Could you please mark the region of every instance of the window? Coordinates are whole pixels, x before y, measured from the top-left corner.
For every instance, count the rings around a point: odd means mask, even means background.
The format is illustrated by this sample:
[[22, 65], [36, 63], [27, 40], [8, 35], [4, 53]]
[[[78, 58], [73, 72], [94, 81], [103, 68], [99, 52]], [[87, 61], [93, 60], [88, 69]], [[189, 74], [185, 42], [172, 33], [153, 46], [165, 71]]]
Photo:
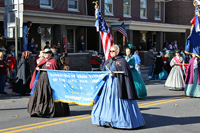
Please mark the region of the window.
[[155, 2], [155, 18], [156, 20], [160, 20], [160, 2]]
[[78, 11], [78, 0], [68, 0], [68, 10], [74, 11], [72, 10], [77, 11]]
[[40, 0], [40, 7], [45, 7], [50, 8], [48, 7], [52, 8], [52, 0]]
[[147, 7], [146, 0], [140, 0], [140, 18], [147, 18], [147, 8], [146, 10]]
[[124, 6], [123, 4], [124, 7], [123, 12], [124, 16], [131, 16], [131, 4], [130, 0], [124, 0]]
[[105, 14], [108, 15], [113, 15], [113, 1], [111, 0], [105, 0]]

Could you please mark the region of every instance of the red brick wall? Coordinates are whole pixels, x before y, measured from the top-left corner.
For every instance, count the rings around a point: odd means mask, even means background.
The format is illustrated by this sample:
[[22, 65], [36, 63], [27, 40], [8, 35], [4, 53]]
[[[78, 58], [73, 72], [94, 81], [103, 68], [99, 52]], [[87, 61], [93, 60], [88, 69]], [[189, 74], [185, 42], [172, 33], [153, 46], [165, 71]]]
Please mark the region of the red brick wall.
[[174, 0], [171, 2], [166, 2], [166, 23], [177, 24], [190, 25], [190, 22], [191, 20], [194, 16], [194, 9], [193, 2], [190, 0], [180, 1]]
[[[153, 0], [147, 0], [147, 19], [140, 19], [140, 0], [134, 0], [134, 1], [132, 0], [131, 3], [131, 18], [127, 17], [123, 17], [123, 0], [113, 0], [113, 9], [114, 17], [116, 18], [120, 18], [121, 21], [126, 20], [134, 20], [139, 21], [156, 22], [162, 22], [163, 20], [163, 15], [162, 15], [164, 7], [164, 3], [162, 1], [161, 4], [161, 21], [158, 21], [154, 19], [155, 17], [155, 1]], [[104, 3], [102, 3], [103, 5], [104, 7]]]
[[24, 0], [24, 8], [27, 10], [38, 10], [42, 11], [55, 12], [61, 12], [66, 13], [77, 14], [84, 15], [86, 14], [85, 5], [85, 0], [79, 0], [79, 10], [78, 12], [68, 11], [68, 0], [52, 0], [53, 10], [51, 9], [40, 8], [40, 0]]
[[31, 6], [40, 7], [40, 0], [24, 0], [24, 5], [27, 6]]
[[131, 14], [133, 19], [140, 19], [140, 0], [133, 0], [135, 1], [131, 1], [131, 8], [132, 6], [131, 10]]
[[114, 17], [118, 17], [117, 18], [119, 17], [122, 18], [123, 16], [123, 0], [113, 0], [113, 9]]

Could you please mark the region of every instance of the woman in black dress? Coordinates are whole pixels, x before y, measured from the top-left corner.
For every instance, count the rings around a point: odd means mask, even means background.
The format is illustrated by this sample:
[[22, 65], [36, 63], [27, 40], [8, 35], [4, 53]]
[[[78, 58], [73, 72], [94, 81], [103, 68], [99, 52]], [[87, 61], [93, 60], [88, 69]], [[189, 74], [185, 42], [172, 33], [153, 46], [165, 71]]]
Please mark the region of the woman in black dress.
[[[31, 117], [37, 116], [42, 117], [47, 117], [62, 116], [66, 116], [70, 114], [69, 107], [68, 103], [62, 103], [60, 102], [54, 103], [54, 101], [52, 89], [49, 82], [47, 72], [45, 71], [41, 71], [40, 76], [39, 78], [33, 94], [30, 98], [29, 100], [27, 112], [30, 113]], [[40, 71], [40, 69], [45, 69], [58, 70], [59, 68], [58, 64], [55, 59], [52, 59], [52, 51], [49, 49], [45, 49], [43, 53], [44, 53], [44, 55], [45, 59], [41, 60], [41, 61], [36, 68], [33, 74], [33, 76], [30, 84], [30, 88], [32, 89], [35, 79], [37, 71]]]
[[17, 65], [18, 70], [15, 83], [14, 82], [13, 88], [13, 92], [15, 92], [15, 93], [23, 95], [24, 94], [28, 94], [30, 91], [29, 86], [31, 79], [31, 75], [28, 61], [29, 53], [30, 52], [26, 51], [24, 52], [23, 52], [20, 61], [19, 59], [18, 67]]

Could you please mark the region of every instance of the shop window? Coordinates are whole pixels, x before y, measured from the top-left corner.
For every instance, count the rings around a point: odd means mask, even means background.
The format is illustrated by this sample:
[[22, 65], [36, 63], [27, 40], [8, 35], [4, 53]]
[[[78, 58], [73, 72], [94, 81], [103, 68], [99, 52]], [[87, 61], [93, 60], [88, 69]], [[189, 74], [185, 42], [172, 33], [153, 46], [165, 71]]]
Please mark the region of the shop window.
[[148, 1], [144, 0], [140, 0], [140, 18], [147, 18], [147, 3], [146, 2]]
[[68, 0], [68, 10], [71, 11], [78, 11], [78, 0]]
[[155, 2], [155, 18], [156, 20], [160, 20], [161, 16], [160, 18], [160, 9], [161, 5], [160, 7], [160, 2]]
[[113, 0], [105, 0], [105, 15], [113, 15]]
[[48, 8], [52, 8], [52, 0], [40, 0], [40, 7], [44, 8], [42, 7], [46, 8], [44, 7]]
[[50, 45], [51, 48], [52, 43], [51, 45], [52, 41], [52, 35], [51, 37], [52, 33], [51, 35], [52, 31], [52, 28], [50, 27], [42, 27], [41, 30], [41, 49], [42, 49], [46, 46], [46, 42], [48, 41]]
[[123, 13], [125, 17], [130, 16], [131, 16], [131, 1], [129, 0], [124, 0], [124, 6], [123, 4], [124, 10], [123, 8]]

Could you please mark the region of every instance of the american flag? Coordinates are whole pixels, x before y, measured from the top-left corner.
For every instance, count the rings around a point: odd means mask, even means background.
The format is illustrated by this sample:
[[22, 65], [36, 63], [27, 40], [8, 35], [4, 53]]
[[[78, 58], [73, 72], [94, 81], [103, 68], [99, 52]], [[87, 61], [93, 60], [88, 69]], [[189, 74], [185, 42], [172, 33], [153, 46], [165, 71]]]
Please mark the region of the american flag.
[[95, 25], [98, 32], [99, 30], [101, 38], [104, 52], [105, 56], [105, 60], [109, 59], [111, 57], [110, 54], [110, 50], [111, 46], [115, 43], [113, 43], [113, 39], [108, 26], [101, 12], [101, 10], [100, 12], [97, 8], [95, 11], [95, 15], [99, 15], [94, 17], [96, 17], [96, 21]]
[[67, 52], [66, 45], [65, 35], [63, 35], [63, 53], [66, 53]]
[[124, 22], [123, 22], [118, 29], [118, 30], [122, 35], [126, 37], [128, 43], [128, 38], [127, 33], [125, 27]]

